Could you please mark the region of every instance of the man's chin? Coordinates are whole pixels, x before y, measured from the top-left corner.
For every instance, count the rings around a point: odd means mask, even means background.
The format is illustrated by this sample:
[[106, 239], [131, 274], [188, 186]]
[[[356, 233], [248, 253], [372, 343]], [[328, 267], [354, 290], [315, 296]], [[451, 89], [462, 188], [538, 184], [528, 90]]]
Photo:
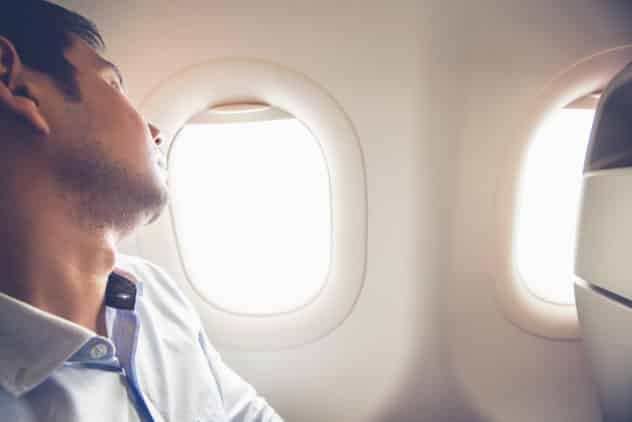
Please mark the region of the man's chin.
[[168, 204], [169, 199], [168, 192], [166, 187], [164, 187], [160, 195], [161, 199], [156, 205], [148, 214], [149, 216], [145, 224], [146, 225], [152, 224], [162, 215], [166, 208]]
[[149, 225], [153, 223], [157, 220], [159, 219], [159, 218], [162, 214], [164, 210], [164, 207], [157, 212], [153, 213], [150, 217], [145, 224], [145, 225]]

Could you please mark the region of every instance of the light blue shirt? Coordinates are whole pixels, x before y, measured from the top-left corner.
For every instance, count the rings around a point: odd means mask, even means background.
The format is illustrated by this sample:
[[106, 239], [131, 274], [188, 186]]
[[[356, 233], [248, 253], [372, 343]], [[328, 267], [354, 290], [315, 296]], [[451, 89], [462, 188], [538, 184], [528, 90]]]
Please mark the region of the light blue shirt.
[[192, 306], [170, 278], [160, 268], [140, 258], [118, 255], [116, 268], [109, 278], [106, 295], [106, 318], [107, 338], [98, 336], [95, 332], [0, 293], [0, 420], [19, 422], [283, 422], [280, 418], [252, 387], [226, 366], [205, 335], [199, 318]]

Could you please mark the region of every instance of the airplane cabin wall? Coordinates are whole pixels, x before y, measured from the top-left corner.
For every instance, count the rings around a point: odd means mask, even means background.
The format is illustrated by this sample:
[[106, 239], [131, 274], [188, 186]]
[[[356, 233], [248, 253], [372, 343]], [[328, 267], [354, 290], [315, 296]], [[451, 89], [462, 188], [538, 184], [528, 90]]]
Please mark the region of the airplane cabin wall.
[[[118, 63], [127, 78], [130, 98], [137, 104], [162, 81], [184, 68], [213, 59], [229, 57], [263, 59], [303, 73], [329, 92], [346, 112], [356, 128], [364, 154], [368, 188], [369, 239], [365, 285], [351, 316], [330, 335], [313, 343], [279, 352], [249, 352], [218, 348], [225, 360], [250, 382], [290, 421], [400, 422], [417, 421], [524, 421], [596, 421], [599, 407], [579, 342], [551, 341], [530, 335], [508, 322], [494, 302], [493, 265], [490, 253], [494, 223], [497, 168], [530, 97], [555, 75], [578, 60], [596, 52], [632, 41], [632, 8], [622, 2], [562, 0], [450, 1], [445, 0], [336, 2], [157, 0], [112, 0], [105, 3], [80, 0], [58, 1], [96, 20], [108, 43], [108, 56]], [[123, 244], [124, 252], [139, 253], [134, 237]]]
[[580, 341], [551, 340], [529, 334], [508, 321], [501, 312], [493, 295], [499, 267], [495, 250], [499, 226], [497, 220], [500, 195], [506, 174], [505, 164], [515, 152], [519, 133], [533, 116], [530, 107], [551, 80], [577, 62], [594, 54], [632, 42], [632, 3], [619, 1], [500, 1], [486, 0], [465, 6], [470, 22], [475, 22], [469, 34], [469, 68], [463, 66], [462, 71], [469, 74], [463, 96], [465, 112], [460, 118], [461, 132], [456, 158], [458, 167], [451, 230], [451, 258], [444, 300], [450, 364], [457, 383], [487, 421], [600, 421], [598, 401]]

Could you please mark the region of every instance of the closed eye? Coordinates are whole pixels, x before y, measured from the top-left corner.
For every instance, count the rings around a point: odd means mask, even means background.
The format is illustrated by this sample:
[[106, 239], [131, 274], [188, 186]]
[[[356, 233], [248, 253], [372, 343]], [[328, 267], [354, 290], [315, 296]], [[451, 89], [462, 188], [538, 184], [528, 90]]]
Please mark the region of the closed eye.
[[112, 86], [122, 93], [125, 93], [125, 91], [118, 78], [114, 77], [109, 79], [109, 84]]
[[112, 63], [106, 60], [99, 56], [98, 55], [99, 66], [101, 71], [105, 71], [112, 79], [110, 82], [113, 86], [115, 82], [117, 89], [123, 92], [125, 87], [123, 79], [122, 74], [118, 67]]

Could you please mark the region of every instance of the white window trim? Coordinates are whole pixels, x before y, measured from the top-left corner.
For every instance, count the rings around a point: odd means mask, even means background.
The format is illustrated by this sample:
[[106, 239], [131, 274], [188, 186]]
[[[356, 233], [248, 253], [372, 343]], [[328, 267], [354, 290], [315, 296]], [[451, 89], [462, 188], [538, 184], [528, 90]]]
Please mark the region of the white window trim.
[[632, 45], [627, 45], [598, 53], [580, 61], [558, 75], [535, 97], [531, 108], [532, 112], [524, 119], [525, 125], [518, 129], [514, 144], [508, 153], [499, 178], [497, 210], [496, 257], [495, 289], [497, 301], [503, 313], [509, 320], [520, 328], [532, 334], [553, 339], [578, 339], [580, 335], [576, 306], [551, 303], [536, 297], [528, 288], [518, 271], [514, 255], [517, 223], [521, 190], [521, 180], [527, 156], [528, 147], [538, 129], [550, 113], [566, 105], [579, 98], [604, 88], [613, 77], [632, 61]]
[[364, 161], [360, 143], [354, 127], [339, 104], [319, 85], [305, 76], [276, 64], [246, 59], [220, 59], [194, 66], [174, 75], [158, 85], [142, 102], [140, 108], [148, 120], [160, 127], [169, 151], [176, 132], [190, 119], [202, 111], [223, 104], [252, 103], [264, 103], [286, 111], [302, 122], [320, 143], [328, 167], [331, 184], [332, 224], [332, 258], [328, 279], [320, 294], [311, 302], [303, 307], [289, 313], [265, 316], [240, 315], [221, 310], [205, 301], [189, 281], [180, 257], [170, 209], [152, 224], [143, 228], [137, 235], [138, 248], [141, 255], [161, 265], [173, 276], [196, 307], [209, 334], [217, 344], [244, 350], [276, 350], [303, 345], [324, 337], [344, 322], [352, 311], [361, 291], [365, 277], [367, 244], [367, 191]]

